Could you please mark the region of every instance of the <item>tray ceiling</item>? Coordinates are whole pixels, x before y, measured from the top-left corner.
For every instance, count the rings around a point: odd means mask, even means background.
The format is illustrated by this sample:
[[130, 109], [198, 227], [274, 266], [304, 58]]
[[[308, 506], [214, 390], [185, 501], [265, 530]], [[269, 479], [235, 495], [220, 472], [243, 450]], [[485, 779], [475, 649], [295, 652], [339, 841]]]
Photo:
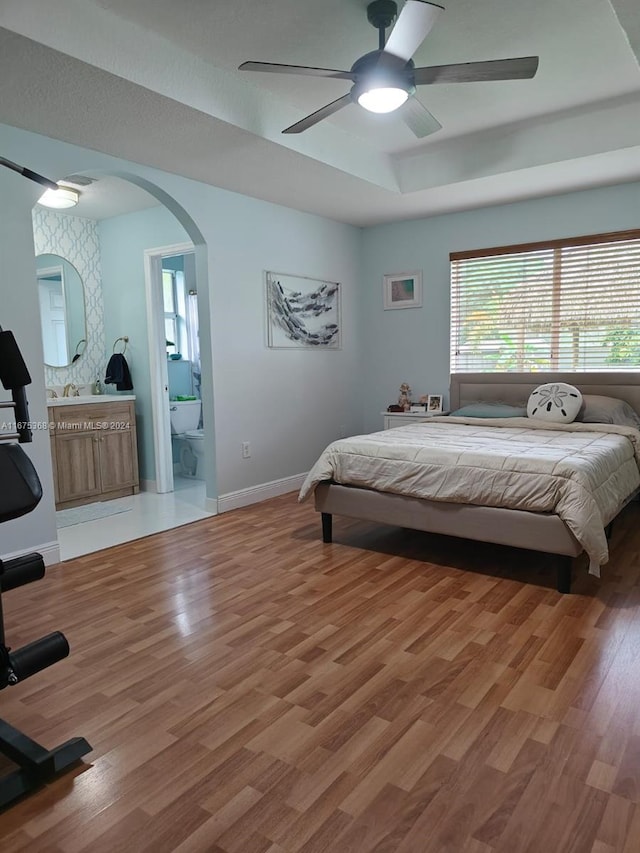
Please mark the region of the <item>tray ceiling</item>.
[[377, 33], [366, 20], [366, 3], [361, 0], [235, 0], [229, 3], [163, 0], [4, 0], [0, 6], [0, 121], [255, 196], [362, 225], [473, 207], [640, 178], [640, 29], [630, 0], [539, 0], [534, 4], [520, 0], [445, 0], [445, 10], [415, 56], [417, 66], [539, 54], [539, 72], [533, 80], [421, 86], [417, 96], [444, 126], [441, 131], [418, 141], [395, 115], [374, 116], [354, 104], [299, 136], [283, 136], [280, 130], [349, 90], [345, 81], [236, 71], [239, 64], [248, 59], [348, 69], [356, 58], [376, 47]]

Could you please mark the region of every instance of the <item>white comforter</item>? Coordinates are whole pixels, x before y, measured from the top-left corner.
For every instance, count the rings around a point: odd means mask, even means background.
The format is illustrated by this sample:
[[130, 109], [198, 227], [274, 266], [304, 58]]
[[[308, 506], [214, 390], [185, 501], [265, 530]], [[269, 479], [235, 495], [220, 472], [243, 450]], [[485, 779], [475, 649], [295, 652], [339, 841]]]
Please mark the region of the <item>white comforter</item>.
[[336, 441], [327, 447], [309, 473], [301, 489], [299, 500], [307, 498], [321, 481], [331, 480], [343, 484], [441, 501], [555, 513], [565, 522], [590, 557], [590, 573], [599, 575], [599, 566], [608, 560], [608, 548], [604, 528], [640, 485], [640, 432], [629, 427], [578, 423], [549, 425], [526, 418], [484, 419], [441, 417], [426, 422]]

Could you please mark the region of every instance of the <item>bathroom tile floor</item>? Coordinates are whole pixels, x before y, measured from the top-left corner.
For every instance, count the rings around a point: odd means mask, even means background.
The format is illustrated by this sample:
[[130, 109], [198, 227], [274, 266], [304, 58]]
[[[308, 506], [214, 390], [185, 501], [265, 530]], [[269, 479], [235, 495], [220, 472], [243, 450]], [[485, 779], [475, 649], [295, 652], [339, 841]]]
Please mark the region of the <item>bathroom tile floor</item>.
[[206, 493], [204, 481], [175, 477], [174, 492], [165, 494], [142, 492], [131, 498], [132, 508], [126, 512], [58, 529], [58, 539], [60, 546], [60, 560], [64, 561], [89, 553], [208, 517], [213, 514], [204, 509]]

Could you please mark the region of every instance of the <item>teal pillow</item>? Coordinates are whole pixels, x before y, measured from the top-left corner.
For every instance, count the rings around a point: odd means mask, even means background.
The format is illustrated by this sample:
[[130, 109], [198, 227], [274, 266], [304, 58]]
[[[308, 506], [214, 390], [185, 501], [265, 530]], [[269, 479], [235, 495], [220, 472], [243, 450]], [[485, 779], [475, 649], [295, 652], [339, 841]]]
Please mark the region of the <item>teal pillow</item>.
[[526, 407], [511, 406], [506, 404], [483, 402], [479, 402], [466, 405], [457, 410], [450, 412], [450, 416], [458, 416], [484, 418], [498, 418], [521, 417], [527, 417], [527, 411]]

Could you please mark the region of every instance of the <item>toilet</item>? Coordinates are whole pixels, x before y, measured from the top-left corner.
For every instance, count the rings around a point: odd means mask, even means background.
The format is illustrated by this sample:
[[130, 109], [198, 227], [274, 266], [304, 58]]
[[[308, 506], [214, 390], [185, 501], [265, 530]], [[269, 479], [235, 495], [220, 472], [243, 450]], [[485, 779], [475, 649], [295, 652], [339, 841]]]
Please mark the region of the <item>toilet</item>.
[[169, 404], [172, 442], [179, 460], [179, 475], [200, 479], [204, 479], [204, 435], [202, 429], [198, 429], [201, 413], [201, 400], [179, 401], [172, 400]]
[[181, 449], [181, 462], [183, 470], [192, 471], [186, 475], [191, 476], [197, 479], [204, 479], [204, 431], [201, 429], [188, 430], [185, 434], [185, 440], [186, 446]]

